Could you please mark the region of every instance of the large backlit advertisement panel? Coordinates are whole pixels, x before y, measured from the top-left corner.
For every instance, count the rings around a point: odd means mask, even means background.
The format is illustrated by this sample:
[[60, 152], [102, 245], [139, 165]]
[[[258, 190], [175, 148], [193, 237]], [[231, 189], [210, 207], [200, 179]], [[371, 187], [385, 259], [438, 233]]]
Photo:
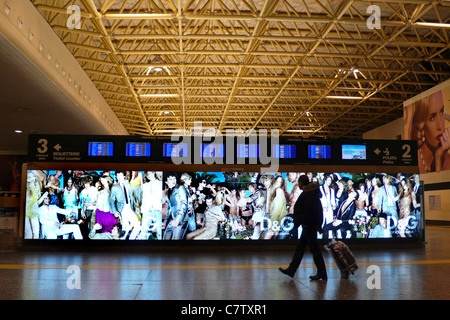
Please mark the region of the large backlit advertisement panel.
[[[271, 239], [281, 240], [298, 238], [302, 230], [293, 225], [294, 205], [301, 192], [297, 184], [299, 172], [260, 173], [250, 172], [183, 172], [147, 171], [59, 170], [28, 170], [24, 236], [25, 239], [68, 240], [111, 240], [144, 241], [173, 240], [252, 240], [261, 241]], [[388, 238], [422, 238], [422, 217], [419, 193], [419, 176], [415, 174], [355, 173], [310, 173], [305, 173], [321, 192], [324, 220], [320, 237], [329, 239]]]
[[416, 140], [418, 148], [418, 159], [419, 173], [422, 174], [432, 172], [437, 172], [450, 169], [450, 156], [449, 152], [450, 148], [450, 81], [447, 81], [409, 100], [404, 102], [404, 131], [405, 139]]

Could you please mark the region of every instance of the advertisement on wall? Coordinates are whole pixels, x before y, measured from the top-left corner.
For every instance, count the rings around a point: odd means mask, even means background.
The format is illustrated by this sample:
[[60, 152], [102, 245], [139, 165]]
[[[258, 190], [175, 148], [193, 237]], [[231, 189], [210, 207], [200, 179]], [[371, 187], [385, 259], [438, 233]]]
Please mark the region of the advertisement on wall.
[[405, 139], [416, 140], [418, 145], [418, 162], [420, 174], [433, 172], [437, 172], [450, 169], [450, 156], [449, 152], [450, 146], [450, 80], [439, 85], [409, 100], [404, 103], [404, 129]]
[[185, 172], [147, 171], [58, 170], [28, 170], [24, 233], [24, 239], [69, 240], [124, 240], [147, 241], [170, 240], [245, 240], [252, 241], [296, 239], [301, 235], [301, 228], [294, 227], [293, 218], [295, 202], [302, 191], [297, 182], [300, 175], [305, 173], [320, 192], [324, 218], [320, 237], [328, 239], [387, 238], [421, 238], [422, 222], [418, 174], [355, 173], [293, 172], [262, 173], [258, 172]]

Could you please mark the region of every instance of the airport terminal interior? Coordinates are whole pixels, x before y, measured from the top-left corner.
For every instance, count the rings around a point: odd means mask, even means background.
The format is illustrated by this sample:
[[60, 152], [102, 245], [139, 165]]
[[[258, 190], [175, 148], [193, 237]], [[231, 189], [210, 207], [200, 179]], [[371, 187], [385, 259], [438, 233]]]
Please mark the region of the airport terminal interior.
[[[214, 315], [281, 314], [262, 305], [264, 301], [330, 300], [450, 300], [450, 2], [445, 0], [69, 0], [0, 0], [0, 296], [0, 300], [129, 300], [182, 301], [167, 314], [213, 315], [184, 302], [229, 301], [244, 303], [247, 307], [233, 310], [223, 303]], [[317, 272], [314, 258], [308, 248], [293, 278], [279, 271], [288, 267], [303, 229], [294, 225], [300, 209], [294, 205], [304, 191], [320, 193], [323, 219], [317, 233], [327, 272], [327, 279], [309, 279]], [[358, 267], [352, 274], [343, 274], [341, 264], [327, 245], [334, 239], [349, 246]], [[305, 174], [310, 185], [299, 185], [299, 177]]]

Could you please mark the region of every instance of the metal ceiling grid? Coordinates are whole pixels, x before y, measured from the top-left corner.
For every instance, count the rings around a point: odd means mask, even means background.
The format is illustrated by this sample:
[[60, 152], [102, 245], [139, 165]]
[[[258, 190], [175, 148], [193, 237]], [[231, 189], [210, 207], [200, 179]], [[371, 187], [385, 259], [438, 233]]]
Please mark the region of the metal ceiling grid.
[[[202, 121], [202, 127], [213, 127], [223, 132], [227, 129], [240, 130], [279, 129], [283, 136], [318, 137], [362, 137], [363, 133], [402, 116], [402, 102], [450, 77], [449, 33], [450, 27], [450, 1], [434, 0], [391, 0], [387, 1], [327, 0], [40, 0], [31, 0], [79, 62], [130, 134], [149, 135], [170, 135], [177, 129], [191, 130], [195, 121]], [[72, 12], [66, 9], [74, 4], [80, 8], [80, 28], [69, 28], [67, 22]]]

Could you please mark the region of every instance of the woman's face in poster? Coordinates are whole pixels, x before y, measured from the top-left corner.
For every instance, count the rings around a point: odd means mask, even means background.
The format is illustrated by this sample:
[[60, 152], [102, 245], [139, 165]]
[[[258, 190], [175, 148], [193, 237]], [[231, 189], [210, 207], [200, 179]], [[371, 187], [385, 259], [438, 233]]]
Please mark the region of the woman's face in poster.
[[443, 96], [441, 91], [439, 91], [430, 96], [428, 109], [428, 113], [425, 124], [425, 140], [427, 144], [433, 149], [437, 149], [439, 145], [442, 134], [445, 128], [445, 120], [444, 109]]

